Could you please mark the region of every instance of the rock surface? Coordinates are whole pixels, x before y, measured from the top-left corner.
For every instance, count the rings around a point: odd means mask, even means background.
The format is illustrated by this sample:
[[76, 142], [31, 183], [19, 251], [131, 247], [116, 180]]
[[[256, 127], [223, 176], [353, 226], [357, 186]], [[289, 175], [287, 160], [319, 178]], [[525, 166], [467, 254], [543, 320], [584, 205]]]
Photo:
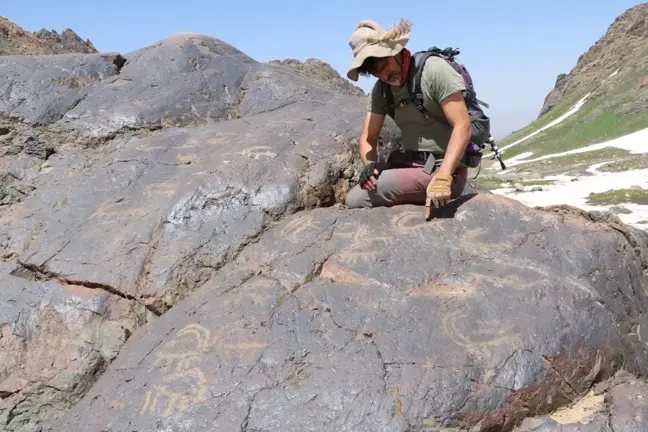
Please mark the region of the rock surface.
[[490, 194], [468, 195], [427, 223], [420, 207], [366, 210], [316, 209], [295, 214], [272, 226], [196, 292], [155, 321], [155, 325], [136, 332], [115, 361], [88, 394], [54, 430], [142, 430], [422, 431], [445, 427], [475, 427], [479, 430], [510, 430], [526, 416], [548, 413], [587, 393], [593, 384], [612, 375], [622, 365], [637, 373], [648, 367], [648, 355], [634, 328], [646, 307], [645, 234], [606, 221], [595, 221], [569, 209], [535, 210]]
[[355, 96], [365, 96], [364, 91], [359, 87], [352, 84], [351, 82], [344, 78], [334, 69], [328, 64], [318, 59], [311, 58], [303, 62], [295, 59], [277, 60], [270, 61], [269, 64], [279, 64], [290, 68], [301, 75], [320, 83], [324, 84], [331, 89]]
[[[565, 99], [575, 96], [582, 97], [588, 92], [592, 93], [590, 99], [602, 98], [607, 104], [612, 99], [616, 100], [625, 93], [633, 93], [648, 89], [648, 32], [648, 3], [643, 3], [631, 8], [615, 19], [606, 32], [589, 50], [580, 56], [574, 68], [567, 74], [558, 74], [554, 88], [546, 97], [539, 116], [544, 115], [558, 105]], [[623, 105], [623, 109], [638, 112], [645, 111], [648, 103], [648, 91], [644, 91], [639, 98], [633, 99], [632, 103]]]
[[333, 91], [284, 68], [260, 64], [221, 41], [200, 35], [178, 35], [125, 56], [92, 54], [1, 58], [0, 74], [7, 78], [0, 113], [0, 230], [2, 301], [11, 307], [0, 310], [3, 350], [9, 358], [0, 370], [0, 425], [7, 431], [38, 431], [72, 406], [85, 393], [135, 330], [163, 313], [200, 286], [283, 214], [341, 201], [355, 170], [353, 154], [365, 101]]
[[72, 30], [68, 28], [59, 35], [54, 29], [50, 31], [43, 29], [37, 32], [30, 32], [25, 30], [3, 17], [0, 17], [0, 56], [9, 55], [44, 55], [74, 53], [96, 53], [98, 52], [89, 39], [84, 41]]
[[[180, 34], [124, 56], [88, 54], [0, 58], [0, 78], [5, 78], [0, 126], [0, 362], [0, 427], [10, 432], [78, 431], [239, 430], [427, 431], [447, 427], [510, 431], [526, 417], [541, 417], [586, 394], [594, 384], [613, 375], [622, 366], [638, 376], [648, 370], [644, 329], [648, 327], [647, 233], [631, 229], [609, 216], [588, 215], [568, 208], [532, 209], [492, 194], [470, 192], [425, 223], [423, 208], [413, 206], [352, 211], [338, 206], [358, 173], [357, 141], [366, 98], [344, 94], [280, 65], [261, 64], [224, 42], [201, 35]], [[387, 120], [380, 152], [385, 153], [399, 142], [397, 129]]]

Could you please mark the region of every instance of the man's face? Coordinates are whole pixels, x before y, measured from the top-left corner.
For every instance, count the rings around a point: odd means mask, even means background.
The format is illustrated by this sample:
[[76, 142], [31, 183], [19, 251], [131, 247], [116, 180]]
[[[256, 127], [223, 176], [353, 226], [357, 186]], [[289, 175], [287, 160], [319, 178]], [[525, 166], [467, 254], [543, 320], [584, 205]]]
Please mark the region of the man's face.
[[402, 78], [402, 68], [395, 55], [391, 57], [381, 58], [375, 59], [375, 70], [374, 75], [379, 79], [386, 82], [391, 85], [400, 87]]

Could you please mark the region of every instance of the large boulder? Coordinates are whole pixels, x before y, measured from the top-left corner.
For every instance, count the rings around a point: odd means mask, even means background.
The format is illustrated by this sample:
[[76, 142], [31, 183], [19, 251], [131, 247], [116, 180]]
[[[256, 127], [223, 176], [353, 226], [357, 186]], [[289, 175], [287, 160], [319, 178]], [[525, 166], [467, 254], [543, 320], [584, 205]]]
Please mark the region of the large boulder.
[[92, 88], [92, 84], [119, 73], [119, 68], [113, 62], [111, 57], [98, 54], [66, 54], [62, 55], [34, 56], [0, 56], [0, 92], [3, 96], [0, 100], [0, 116], [13, 117], [30, 123], [43, 124], [51, 124], [61, 119], [66, 112], [72, 109], [87, 97]]
[[108, 365], [130, 335], [197, 289], [283, 214], [341, 202], [358, 165], [355, 151], [364, 105], [363, 99], [337, 93], [279, 66], [262, 65], [216, 39], [198, 35], [178, 35], [128, 56], [128, 63], [119, 55], [73, 55], [0, 59], [0, 72], [12, 77], [5, 90], [0, 123], [0, 294], [4, 307], [0, 309], [2, 364], [0, 371], [0, 428], [13, 432], [40, 430], [76, 403]]
[[[185, 33], [124, 56], [87, 54], [0, 59], [0, 78], [6, 77], [0, 128], [0, 427], [8, 432], [174, 430], [324, 430], [419, 431], [458, 426], [479, 430], [511, 430], [527, 417], [539, 418], [586, 394], [592, 385], [613, 375], [622, 366], [639, 376], [646, 371], [645, 335], [639, 329], [647, 323], [646, 234], [615, 221], [563, 208], [539, 210], [487, 193], [469, 193], [425, 222], [423, 207], [407, 206], [366, 210], [338, 208], [358, 172], [357, 138], [364, 115], [365, 98], [342, 94], [279, 65], [260, 64], [221, 40]], [[388, 119], [380, 152], [382, 156], [398, 142], [398, 132]]]
[[0, 114], [39, 124], [53, 124], [55, 129], [66, 133], [81, 131], [88, 137], [113, 138], [116, 134], [141, 129], [158, 129], [164, 127], [211, 123], [269, 111], [302, 101], [343, 106], [350, 97], [280, 65], [260, 63], [223, 41], [199, 34], [186, 33], [172, 36], [157, 43], [124, 55], [98, 54], [24, 57], [16, 56], [0, 57], [0, 91], [6, 96], [0, 100]]
[[98, 431], [213, 430], [350, 431], [433, 431], [456, 427], [479, 431], [510, 430], [526, 417], [548, 413], [585, 395], [592, 385], [613, 375], [622, 366], [638, 374], [648, 366], [648, 354], [635, 329], [647, 307], [646, 234], [562, 207], [550, 211], [528, 208], [515, 201], [490, 194], [472, 194], [463, 197], [426, 223], [422, 207], [410, 206], [369, 210], [317, 209], [300, 212], [272, 225], [196, 292], [148, 326], [137, 331], [90, 392], [54, 430]]

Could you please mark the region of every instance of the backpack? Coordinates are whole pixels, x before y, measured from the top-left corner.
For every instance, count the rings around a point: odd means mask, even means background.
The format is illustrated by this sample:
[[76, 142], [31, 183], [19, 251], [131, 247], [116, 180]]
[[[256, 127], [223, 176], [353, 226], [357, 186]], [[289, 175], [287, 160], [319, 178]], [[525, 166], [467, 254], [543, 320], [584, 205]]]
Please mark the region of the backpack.
[[485, 117], [484, 113], [480, 106], [481, 105], [489, 109], [489, 104], [477, 99], [472, 78], [466, 67], [462, 64], [455, 61], [455, 57], [460, 53], [459, 49], [455, 49], [449, 47], [443, 50], [435, 46], [424, 51], [420, 51], [412, 54], [410, 62], [410, 68], [407, 80], [408, 91], [410, 95], [408, 99], [401, 100], [395, 103], [389, 85], [381, 81], [383, 96], [386, 98], [388, 107], [388, 115], [393, 118], [395, 114], [394, 108], [404, 106], [411, 101], [422, 115], [428, 118], [429, 114], [423, 104], [423, 96], [421, 88], [421, 80], [424, 62], [431, 56], [441, 57], [449, 63], [463, 78], [466, 89], [464, 93], [464, 98], [471, 120], [473, 120]]
[[[449, 47], [443, 50], [435, 46], [427, 50], [412, 53], [407, 81], [409, 97], [395, 103], [390, 87], [387, 83], [380, 81], [383, 96], [387, 101], [387, 107], [388, 115], [393, 119], [395, 115], [395, 108], [402, 108], [409, 102], [413, 103], [417, 109], [425, 118], [429, 118], [429, 114], [423, 105], [423, 96], [421, 88], [421, 81], [423, 66], [430, 55], [445, 59], [462, 77], [465, 85], [464, 98], [471, 121], [486, 121], [487, 119], [480, 105], [489, 108], [488, 104], [478, 99], [474, 87], [472, 78], [465, 65], [455, 62], [455, 57], [460, 53], [459, 49]], [[463, 163], [470, 167], [477, 167], [481, 161], [481, 149], [485, 148], [485, 143], [489, 143], [499, 159], [503, 169], [505, 169], [500, 157], [503, 152], [497, 149], [492, 137], [484, 137], [484, 143], [469, 143]], [[445, 121], [445, 117], [440, 120]]]

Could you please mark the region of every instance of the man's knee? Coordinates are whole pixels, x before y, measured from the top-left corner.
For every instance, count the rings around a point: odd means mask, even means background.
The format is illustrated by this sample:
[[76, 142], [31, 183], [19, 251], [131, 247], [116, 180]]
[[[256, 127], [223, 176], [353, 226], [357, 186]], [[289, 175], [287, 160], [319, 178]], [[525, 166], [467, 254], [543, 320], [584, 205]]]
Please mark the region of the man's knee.
[[367, 191], [363, 190], [360, 186], [356, 185], [347, 193], [345, 200], [345, 206], [349, 208], [354, 208], [373, 207]]

